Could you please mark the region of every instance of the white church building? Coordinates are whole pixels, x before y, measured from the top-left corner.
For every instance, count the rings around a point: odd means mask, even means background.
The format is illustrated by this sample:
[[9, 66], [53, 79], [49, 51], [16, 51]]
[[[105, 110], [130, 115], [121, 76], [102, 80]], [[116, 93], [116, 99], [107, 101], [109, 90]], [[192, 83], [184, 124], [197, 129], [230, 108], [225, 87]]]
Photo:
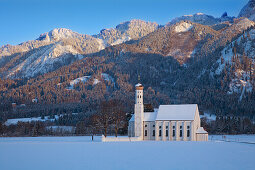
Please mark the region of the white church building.
[[128, 134], [129, 138], [138, 138], [141, 140], [171, 141], [208, 141], [208, 134], [201, 125], [198, 107], [197, 104], [192, 104], [170, 105], [160, 105], [158, 109], [154, 109], [154, 112], [144, 112], [143, 95], [143, 87], [140, 83], [136, 85], [135, 101], [134, 114], [130, 120], [129, 119]]

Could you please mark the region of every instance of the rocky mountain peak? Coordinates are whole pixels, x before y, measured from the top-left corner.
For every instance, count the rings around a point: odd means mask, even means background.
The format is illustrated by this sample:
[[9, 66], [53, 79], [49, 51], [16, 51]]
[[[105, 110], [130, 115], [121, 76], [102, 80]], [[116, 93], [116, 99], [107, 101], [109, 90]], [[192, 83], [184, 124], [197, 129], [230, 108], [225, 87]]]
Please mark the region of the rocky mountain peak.
[[247, 3], [248, 4], [244, 6], [240, 12], [238, 17], [245, 17], [250, 19], [251, 20], [255, 20], [255, 0], [251, 0]]
[[38, 40], [53, 41], [58, 41], [63, 39], [74, 38], [80, 35], [80, 34], [77, 33], [72, 31], [72, 30], [64, 28], [56, 28], [52, 30], [51, 31], [40, 35], [40, 38], [39, 36]]

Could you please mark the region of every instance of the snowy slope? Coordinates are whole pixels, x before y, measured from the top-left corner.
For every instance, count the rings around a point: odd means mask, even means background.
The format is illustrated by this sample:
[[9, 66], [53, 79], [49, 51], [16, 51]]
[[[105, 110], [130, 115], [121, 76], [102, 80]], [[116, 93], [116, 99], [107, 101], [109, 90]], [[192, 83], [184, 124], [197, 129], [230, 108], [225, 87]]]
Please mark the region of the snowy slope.
[[45, 118], [43, 119], [40, 117], [23, 118], [12, 119], [8, 119], [4, 124], [7, 126], [11, 125], [16, 124], [19, 122], [26, 122], [39, 121], [43, 121], [41, 122], [48, 121], [54, 121], [54, 120], [59, 118], [59, 116], [55, 115], [54, 117], [56, 118], [52, 119], [51, 120], [50, 116], [45, 116]]
[[[233, 61], [234, 56], [237, 56], [241, 58], [244, 55], [251, 59], [252, 65], [254, 65], [255, 59], [254, 61], [255, 52], [254, 48], [255, 34], [255, 30], [251, 28], [251, 30], [245, 33], [240, 36], [234, 41], [223, 49], [221, 53], [221, 58], [217, 60], [218, 67], [216, 68], [215, 73], [217, 75], [221, 74], [225, 68], [226, 64], [233, 65], [235, 61]], [[229, 89], [228, 93], [230, 94], [235, 93], [240, 93], [240, 99], [238, 100], [242, 100], [243, 95], [245, 91], [247, 92], [251, 92], [252, 90], [252, 86], [250, 81], [250, 77], [249, 73], [241, 69], [239, 69], [235, 71], [235, 78], [231, 80], [231, 82], [229, 85]], [[235, 55], [233, 48], [238, 48], [238, 50], [242, 50], [242, 53], [241, 53], [237, 51]], [[233, 47], [235, 46], [235, 43], [237, 47]], [[253, 69], [252, 72], [254, 71]]]
[[205, 170], [214, 170], [218, 169], [231, 170], [254, 170], [254, 158], [255, 148], [253, 145], [240, 143], [215, 141], [203, 142], [169, 142], [155, 141], [133, 142], [120, 142], [104, 143], [100, 142], [100, 138], [96, 137], [94, 142], [91, 142], [91, 136], [86, 137], [39, 137], [13, 138], [0, 138], [0, 169], [7, 170], [15, 170], [19, 169], [32, 170], [52, 170], [63, 169], [82, 170], [86, 169], [91, 170], [120, 170], [125, 170], [158, 169], [162, 170], [173, 169], [184, 170], [188, 169]]
[[[85, 83], [89, 80], [91, 79], [91, 75], [87, 75], [89, 76], [85, 76], [77, 78], [71, 81], [70, 80], [70, 85], [67, 89], [71, 90], [74, 89], [74, 85], [79, 83], [80, 82]], [[115, 84], [114, 80], [110, 75], [105, 73], [101, 73], [101, 77], [97, 78], [94, 78], [93, 81], [93, 85], [95, 85], [99, 83], [100, 83], [100, 79], [102, 79], [106, 81], [110, 81]]]
[[74, 61], [78, 59], [81, 59], [83, 56], [79, 54], [79, 52], [75, 50], [72, 46], [68, 45], [63, 45], [60, 43], [56, 43], [42, 48], [38, 51], [29, 56], [15, 67], [9, 71], [7, 77], [15, 77], [15, 74], [20, 74], [21, 76], [28, 77], [32, 77], [38, 74], [43, 74], [53, 70], [56, 66], [55, 64], [57, 63], [62, 65], [71, 64], [67, 62], [70, 61]]
[[182, 22], [178, 23], [175, 27], [175, 32], [177, 33], [189, 31], [192, 27], [193, 29], [193, 25], [190, 23], [185, 22]]

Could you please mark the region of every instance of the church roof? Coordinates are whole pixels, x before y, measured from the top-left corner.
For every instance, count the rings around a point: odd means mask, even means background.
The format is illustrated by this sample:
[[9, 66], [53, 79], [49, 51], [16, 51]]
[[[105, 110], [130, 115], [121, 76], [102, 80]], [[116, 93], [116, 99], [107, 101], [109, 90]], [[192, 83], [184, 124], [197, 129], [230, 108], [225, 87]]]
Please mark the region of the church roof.
[[204, 130], [204, 128], [203, 127], [199, 127], [196, 132], [198, 134], [207, 134], [208, 132]]
[[[154, 112], [144, 112], [144, 121], [155, 121], [157, 116], [157, 111], [158, 111], [156, 108]], [[134, 121], [135, 117], [134, 113], [133, 115], [129, 121], [132, 121], [130, 122]]]
[[157, 121], [164, 120], [194, 120], [197, 108], [197, 104], [186, 104], [182, 105], [160, 105], [156, 119]]

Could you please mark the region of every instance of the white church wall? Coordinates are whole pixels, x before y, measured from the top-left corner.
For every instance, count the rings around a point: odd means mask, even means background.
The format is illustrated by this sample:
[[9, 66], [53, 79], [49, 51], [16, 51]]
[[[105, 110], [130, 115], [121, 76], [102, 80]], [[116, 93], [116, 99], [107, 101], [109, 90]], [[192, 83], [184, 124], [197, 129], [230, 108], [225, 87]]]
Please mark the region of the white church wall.
[[208, 141], [208, 134], [196, 134], [196, 137], [197, 141]]
[[[153, 136], [153, 130], [155, 130], [155, 122], [144, 122], [144, 140], [155, 140], [155, 136]], [[147, 136], [146, 134], [147, 132]]]
[[197, 107], [196, 112], [193, 125], [192, 128], [193, 129], [192, 134], [193, 134], [192, 141], [197, 141], [196, 136], [197, 138], [196, 133], [197, 129], [201, 126], [200, 124], [200, 120], [199, 111]]
[[143, 89], [142, 84], [141, 86], [140, 84], [136, 86], [136, 92], [135, 97], [136, 95], [135, 100], [136, 100], [134, 114], [135, 112], [135, 126], [134, 124], [135, 130], [135, 136], [138, 137], [142, 136], [143, 138], [144, 134], [143, 123], [144, 117], [144, 113], [143, 96]]
[[128, 131], [128, 136], [130, 137], [134, 137], [135, 136], [134, 127], [134, 122], [132, 121], [133, 122], [129, 122]]

